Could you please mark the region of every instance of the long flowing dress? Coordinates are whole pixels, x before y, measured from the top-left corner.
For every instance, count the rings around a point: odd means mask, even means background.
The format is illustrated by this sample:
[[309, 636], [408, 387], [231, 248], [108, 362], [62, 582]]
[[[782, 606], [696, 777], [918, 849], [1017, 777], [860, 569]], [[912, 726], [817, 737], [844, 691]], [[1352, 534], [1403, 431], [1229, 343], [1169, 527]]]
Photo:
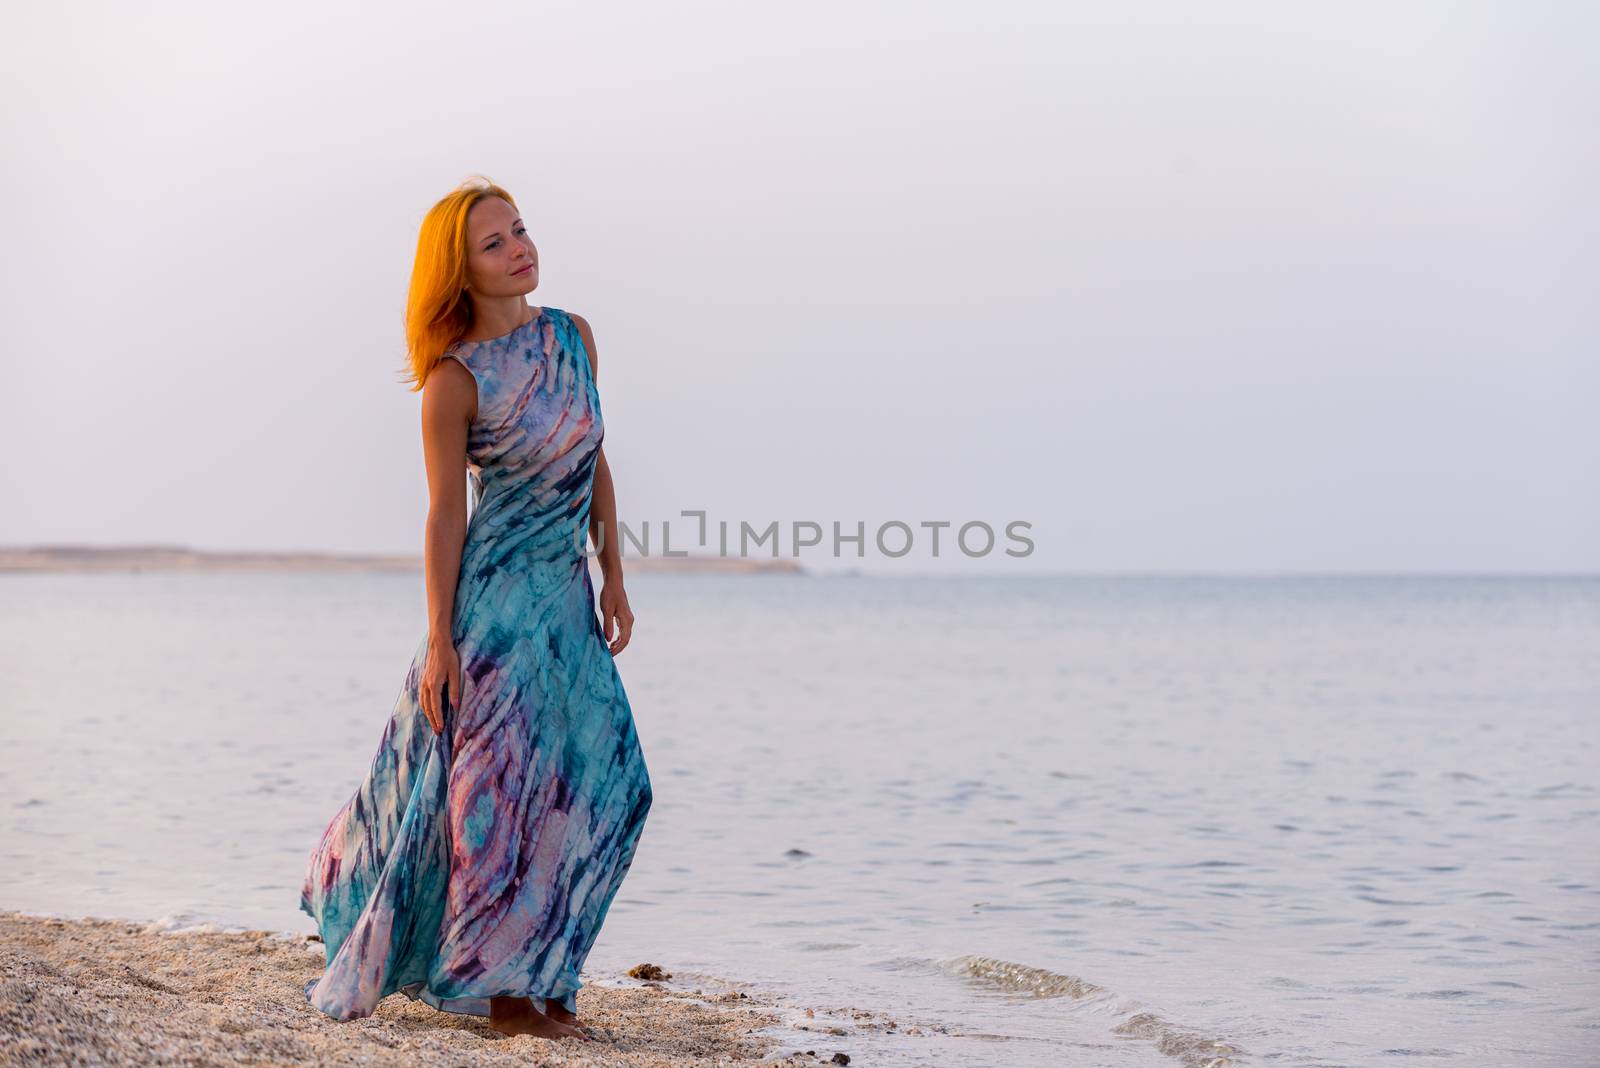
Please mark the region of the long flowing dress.
[[459, 343], [446, 353], [470, 370], [478, 387], [478, 411], [467, 435], [471, 509], [453, 609], [453, 639], [463, 668], [460, 702], [444, 704], [445, 728], [436, 734], [418, 702], [427, 638], [420, 642], [368, 773], [327, 827], [311, 856], [299, 904], [316, 921], [327, 953], [326, 971], [304, 987], [308, 1003], [339, 1021], [369, 1016], [394, 991], [446, 1011], [487, 1017], [491, 996], [527, 996], [540, 1011], [549, 997], [575, 1013], [580, 971], [635, 853], [653, 794], [630, 706], [597, 616], [585, 545], [595, 468], [604, 431], [597, 389], [580, 332], [566, 311], [543, 307], [533, 319], [501, 338]]

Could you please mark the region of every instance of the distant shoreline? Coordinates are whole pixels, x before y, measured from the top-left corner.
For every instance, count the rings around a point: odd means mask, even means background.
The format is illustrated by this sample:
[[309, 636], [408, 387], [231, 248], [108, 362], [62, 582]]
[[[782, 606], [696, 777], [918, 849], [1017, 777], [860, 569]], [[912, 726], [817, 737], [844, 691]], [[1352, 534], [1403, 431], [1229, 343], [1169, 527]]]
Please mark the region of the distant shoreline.
[[[421, 572], [424, 558], [413, 554], [355, 554], [311, 552], [204, 551], [185, 546], [155, 545], [95, 546], [62, 544], [0, 548], [0, 572], [162, 571], [166, 572], [229, 571], [270, 572]], [[666, 557], [624, 557], [624, 565], [629, 573], [753, 574], [810, 575], [798, 562], [698, 555]]]

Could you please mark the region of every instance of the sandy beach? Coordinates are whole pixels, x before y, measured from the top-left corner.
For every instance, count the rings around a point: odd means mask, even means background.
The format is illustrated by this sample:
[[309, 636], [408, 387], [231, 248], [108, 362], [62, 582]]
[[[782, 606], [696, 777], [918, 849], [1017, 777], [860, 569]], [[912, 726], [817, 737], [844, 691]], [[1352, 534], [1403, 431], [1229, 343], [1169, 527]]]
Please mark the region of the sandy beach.
[[654, 1068], [764, 1063], [802, 1065], [847, 1064], [850, 1029], [890, 1026], [862, 1012], [844, 1028], [818, 1016], [816, 1045], [798, 1049], [760, 1031], [781, 1021], [776, 1012], [732, 986], [672, 980], [670, 962], [658, 962], [669, 978], [654, 982], [584, 973], [585, 985], [578, 993], [579, 1015], [600, 1041], [550, 1041], [529, 1036], [504, 1037], [479, 1018], [443, 1013], [398, 994], [387, 998], [372, 1017], [340, 1024], [303, 1002], [302, 985], [323, 970], [322, 944], [269, 932], [165, 931], [139, 923], [98, 919], [59, 919], [0, 911], [0, 1065], [554, 1065]]

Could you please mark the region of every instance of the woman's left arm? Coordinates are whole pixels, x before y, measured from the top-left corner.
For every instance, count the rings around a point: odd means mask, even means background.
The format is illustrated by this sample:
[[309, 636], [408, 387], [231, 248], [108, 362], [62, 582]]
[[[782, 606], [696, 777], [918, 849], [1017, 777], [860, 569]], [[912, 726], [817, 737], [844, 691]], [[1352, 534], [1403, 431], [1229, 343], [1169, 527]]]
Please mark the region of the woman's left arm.
[[[598, 450], [592, 493], [588, 533], [596, 546], [600, 547], [597, 555], [603, 580], [599, 603], [604, 634], [613, 657], [629, 643], [634, 620], [624, 587], [614, 485], [603, 447]], [[570, 314], [586, 348], [592, 376], [598, 389], [598, 356], [591, 327], [582, 316]]]

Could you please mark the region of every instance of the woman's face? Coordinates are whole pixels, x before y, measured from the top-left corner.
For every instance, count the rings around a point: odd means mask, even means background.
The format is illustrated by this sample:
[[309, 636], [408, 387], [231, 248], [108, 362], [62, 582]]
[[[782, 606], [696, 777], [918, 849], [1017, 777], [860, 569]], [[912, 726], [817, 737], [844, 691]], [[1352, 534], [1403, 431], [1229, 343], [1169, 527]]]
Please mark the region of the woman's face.
[[510, 204], [498, 196], [482, 198], [470, 208], [467, 217], [467, 286], [475, 295], [483, 297], [508, 297], [524, 295], [537, 288], [539, 278], [538, 253], [520, 218]]

